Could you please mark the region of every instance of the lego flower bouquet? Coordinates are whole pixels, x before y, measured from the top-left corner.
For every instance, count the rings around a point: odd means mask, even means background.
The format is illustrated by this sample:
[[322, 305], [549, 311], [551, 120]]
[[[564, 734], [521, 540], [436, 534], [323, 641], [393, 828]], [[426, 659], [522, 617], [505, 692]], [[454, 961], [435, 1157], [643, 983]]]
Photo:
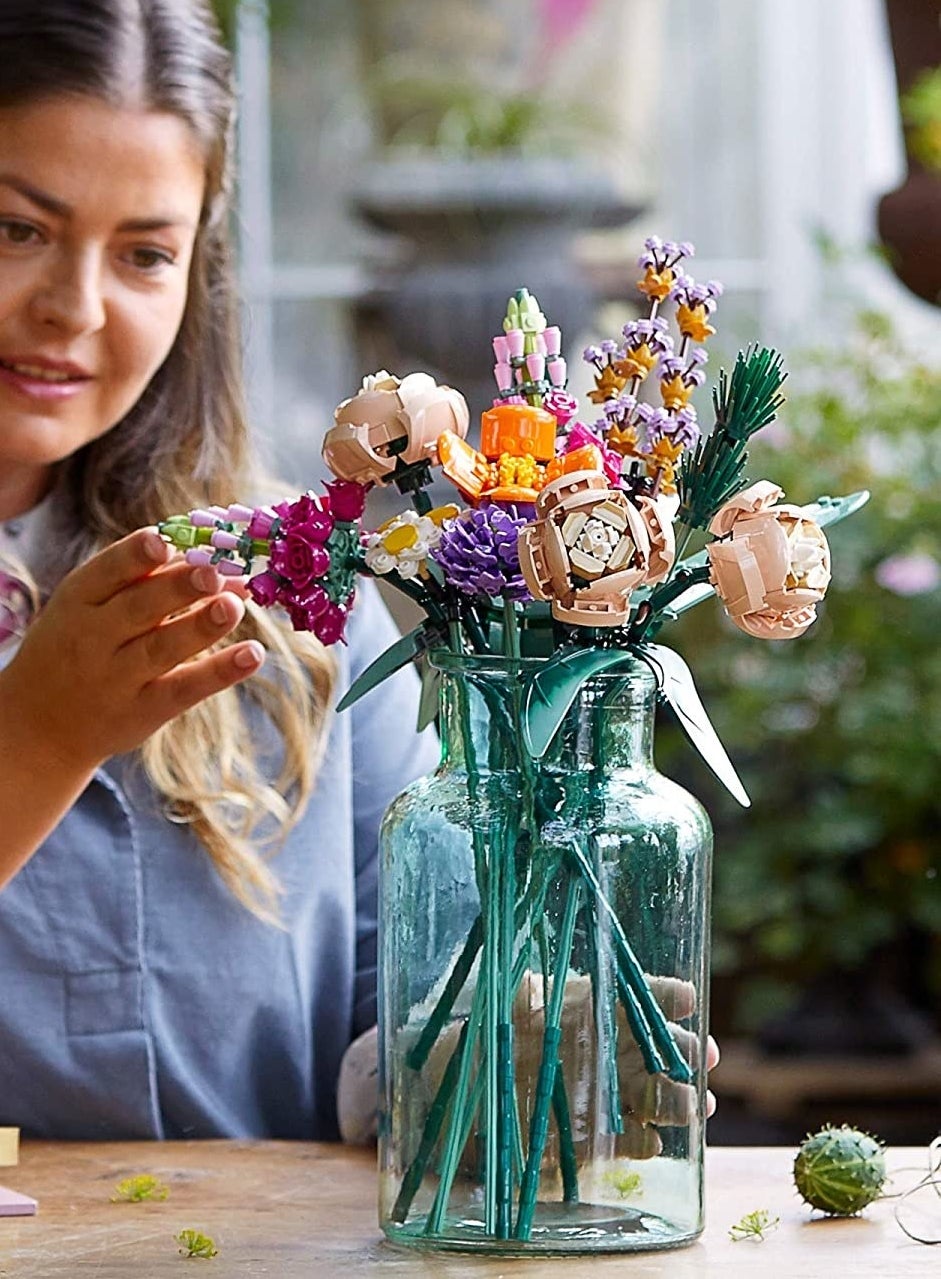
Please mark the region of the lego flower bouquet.
[[[216, 507], [167, 520], [160, 528], [192, 560], [245, 576], [256, 604], [285, 609], [293, 624], [328, 644], [341, 641], [359, 575], [381, 577], [420, 604], [424, 620], [372, 664], [344, 695], [341, 710], [415, 658], [424, 682], [419, 721], [438, 720], [442, 766], [394, 801], [383, 823], [380, 895], [380, 1211], [387, 1235], [409, 1246], [518, 1252], [656, 1249], [686, 1242], [701, 1231], [711, 831], [702, 807], [652, 766], [653, 712], [658, 697], [670, 704], [702, 757], [744, 805], [748, 799], [703, 709], [686, 663], [658, 637], [669, 621], [716, 593], [733, 624], [762, 639], [794, 638], [810, 626], [831, 574], [824, 526], [856, 509], [866, 494], [790, 506], [773, 482], [746, 480], [747, 443], [777, 412], [784, 375], [780, 358], [765, 348], [743, 352], [713, 388], [714, 425], [702, 435], [691, 399], [703, 382], [720, 285], [696, 283], [682, 268], [693, 246], [650, 239], [640, 263], [648, 313], [585, 354], [596, 382], [584, 414], [570, 392], [561, 335], [524, 288], [513, 296], [493, 345], [496, 397], [482, 418], [480, 448], [467, 442], [469, 416], [462, 396], [419, 372], [400, 380], [380, 371], [339, 407], [323, 448], [334, 482], [281, 505]], [[392, 484], [412, 503], [376, 530], [362, 527], [368, 487]], [[434, 507], [427, 491], [436, 470], [452, 482], [455, 500]]]

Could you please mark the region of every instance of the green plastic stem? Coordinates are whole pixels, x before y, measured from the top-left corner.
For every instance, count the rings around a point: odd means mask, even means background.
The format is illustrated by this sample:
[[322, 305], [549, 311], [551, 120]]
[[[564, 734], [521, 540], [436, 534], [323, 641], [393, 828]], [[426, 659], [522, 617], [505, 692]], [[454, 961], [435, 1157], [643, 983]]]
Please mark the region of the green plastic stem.
[[421, 1183], [434, 1148], [437, 1142], [458, 1076], [460, 1064], [467, 1040], [468, 1022], [464, 1021], [458, 1042], [451, 1056], [432, 1104], [426, 1117], [418, 1150], [405, 1174], [391, 1214], [392, 1221], [401, 1223], [405, 1221], [413, 1199]]
[[558, 943], [551, 995], [546, 1009], [542, 1056], [530, 1129], [529, 1151], [521, 1185], [519, 1209], [515, 1232], [516, 1239], [528, 1240], [531, 1232], [542, 1159], [548, 1132], [549, 1105], [553, 1091], [558, 1063], [558, 1050], [561, 1037], [561, 1017], [567, 976], [573, 946], [575, 925], [581, 894], [581, 881], [573, 876], [570, 881]]

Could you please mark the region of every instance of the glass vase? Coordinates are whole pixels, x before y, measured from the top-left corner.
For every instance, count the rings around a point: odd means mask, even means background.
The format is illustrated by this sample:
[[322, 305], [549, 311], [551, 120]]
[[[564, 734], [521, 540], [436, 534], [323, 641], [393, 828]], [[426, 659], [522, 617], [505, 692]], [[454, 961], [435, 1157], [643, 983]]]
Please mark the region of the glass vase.
[[663, 1249], [690, 1242], [702, 1231], [711, 829], [702, 805], [655, 769], [652, 756], [656, 686], [649, 668], [640, 661], [584, 683], [542, 759], [533, 759], [523, 745], [523, 690], [538, 660], [439, 654], [442, 755], [437, 771], [409, 787], [389, 808], [382, 827], [380, 886], [380, 1219], [384, 1232], [395, 1243], [421, 1248], [515, 1254]]

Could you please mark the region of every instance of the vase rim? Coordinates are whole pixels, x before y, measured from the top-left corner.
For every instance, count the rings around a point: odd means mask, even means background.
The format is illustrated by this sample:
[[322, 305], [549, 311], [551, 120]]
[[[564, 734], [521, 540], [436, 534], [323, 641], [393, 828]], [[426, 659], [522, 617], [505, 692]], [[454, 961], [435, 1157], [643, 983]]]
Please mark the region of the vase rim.
[[[502, 654], [457, 653], [445, 648], [429, 649], [427, 655], [429, 663], [434, 669], [446, 673], [470, 673], [508, 676], [517, 675], [533, 675], [546, 666], [550, 658], [542, 656], [509, 657]], [[625, 661], [623, 665], [597, 672], [590, 677], [591, 682], [619, 683], [628, 682], [655, 687], [656, 677], [648, 664], [633, 654], [625, 652]]]

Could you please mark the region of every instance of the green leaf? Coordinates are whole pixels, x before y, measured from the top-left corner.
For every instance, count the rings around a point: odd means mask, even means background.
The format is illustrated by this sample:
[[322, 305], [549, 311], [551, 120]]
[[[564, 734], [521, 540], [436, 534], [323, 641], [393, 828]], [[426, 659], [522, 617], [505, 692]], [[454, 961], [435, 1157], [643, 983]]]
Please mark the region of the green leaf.
[[853, 514], [860, 509], [869, 501], [870, 493], [866, 490], [861, 490], [848, 495], [836, 498], [822, 496], [815, 501], [803, 507], [804, 512], [822, 528], [842, 520]]
[[421, 680], [421, 689], [417, 725], [417, 731], [422, 732], [434, 721], [438, 713], [441, 676], [439, 671], [435, 668], [424, 658], [420, 658], [417, 663]]
[[522, 698], [522, 730], [525, 747], [534, 759], [540, 759], [545, 753], [584, 683], [595, 674], [632, 660], [632, 654], [626, 650], [570, 648], [561, 650], [544, 664], [536, 674], [525, 682]]
[[639, 649], [637, 655], [653, 668], [662, 695], [674, 710], [683, 729], [706, 763], [739, 803], [744, 807], [750, 807], [750, 800], [708, 717], [697, 692], [691, 672], [681, 657], [672, 650], [660, 645], [651, 644]]
[[[428, 625], [422, 623], [395, 643], [376, 658], [356, 679], [341, 699], [337, 707], [338, 712], [346, 710], [367, 693], [427, 649], [430, 643]], [[438, 639], [437, 632], [432, 633]]]

